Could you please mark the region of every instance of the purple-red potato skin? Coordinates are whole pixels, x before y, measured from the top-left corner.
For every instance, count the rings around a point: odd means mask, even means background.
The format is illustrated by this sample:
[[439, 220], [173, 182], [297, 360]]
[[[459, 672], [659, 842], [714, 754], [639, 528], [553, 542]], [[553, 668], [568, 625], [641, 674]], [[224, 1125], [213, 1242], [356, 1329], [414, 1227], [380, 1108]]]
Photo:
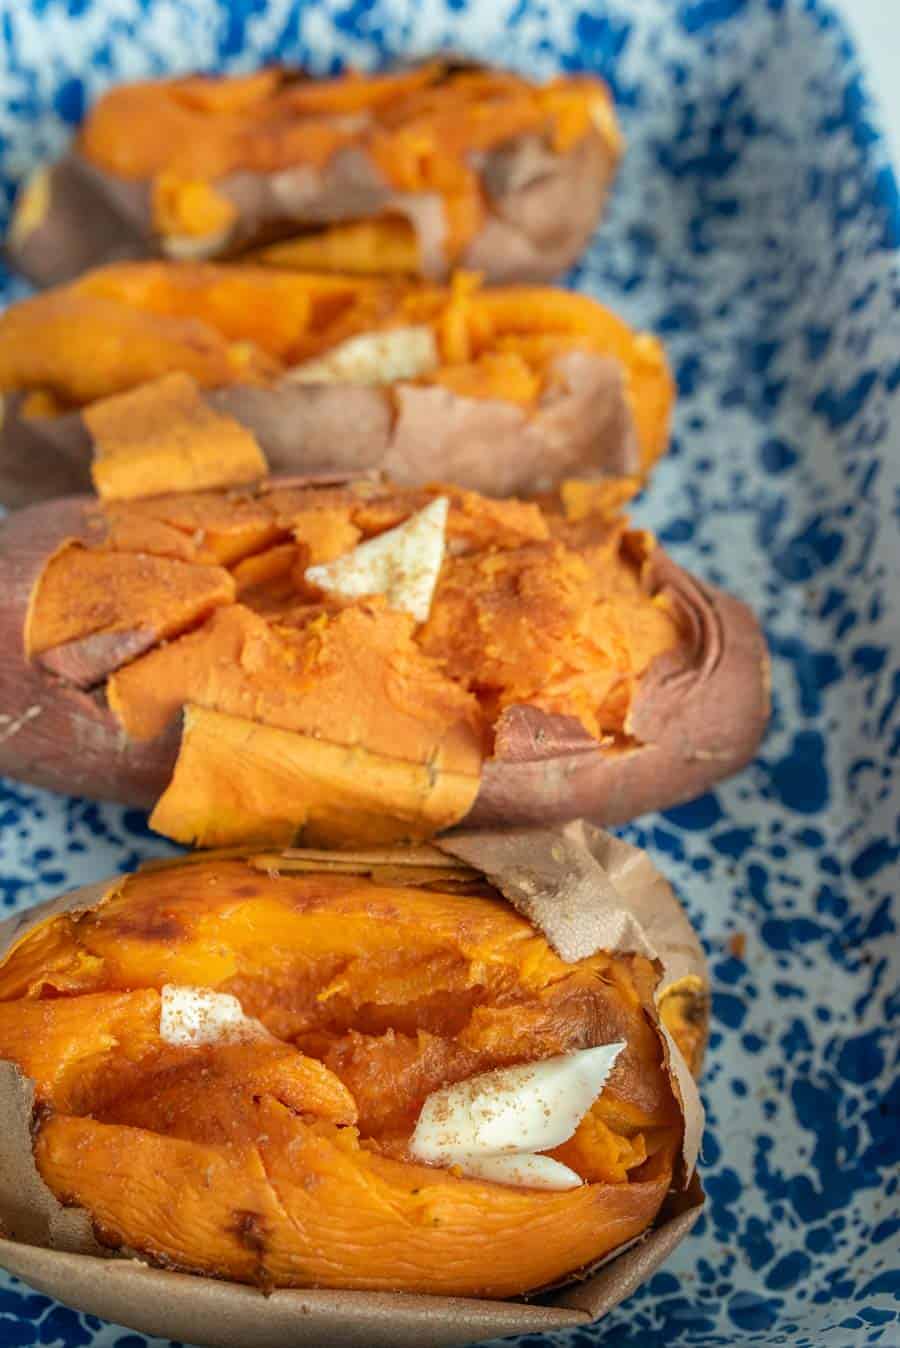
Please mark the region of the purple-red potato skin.
[[[459, 265], [469, 270], [483, 272], [495, 283], [554, 280], [575, 264], [584, 252], [598, 224], [617, 166], [604, 139], [591, 133], [565, 156], [548, 155], [534, 137], [523, 137], [507, 152], [518, 160], [518, 174], [514, 166], [503, 189], [491, 195], [492, 210], [479, 234], [471, 241]], [[498, 164], [504, 151], [495, 152]], [[522, 183], [513, 186], [518, 176]]]
[[90, 488], [91, 438], [78, 412], [71, 412], [55, 417], [34, 418], [23, 415], [22, 407], [26, 394], [18, 392], [5, 392], [0, 397], [0, 503], [9, 508], [19, 508], [37, 501], [58, 499]]
[[51, 553], [66, 538], [96, 539], [103, 532], [97, 507], [90, 498], [69, 498], [12, 513], [0, 525], [0, 630], [6, 635], [0, 646], [0, 686], [4, 719], [0, 723], [0, 773], [68, 795], [114, 800], [148, 809], [155, 801], [176, 758], [180, 729], [176, 724], [151, 743], [127, 742], [107, 707], [103, 691], [82, 691], [25, 658], [23, 640], [25, 615], [34, 583]]
[[[642, 747], [607, 750], [593, 741], [576, 721], [524, 707], [507, 707], [496, 726], [495, 756], [485, 762], [479, 794], [464, 823], [471, 827], [549, 823], [584, 816], [597, 823], [615, 824], [695, 797], [751, 760], [764, 731], [769, 711], [769, 663], [764, 639], [755, 617], [741, 601], [690, 576], [658, 549], [654, 554], [647, 582], [653, 593], [665, 588], [684, 617], [687, 636], [681, 647], [658, 658], [650, 668], [632, 706], [627, 729]], [[80, 690], [25, 658], [22, 636], [31, 587], [50, 554], [67, 538], [97, 539], [104, 531], [100, 509], [92, 498], [70, 498], [13, 513], [0, 526], [0, 613], [6, 638], [0, 650], [0, 692], [5, 718], [0, 725], [0, 773], [65, 794], [110, 800], [145, 809], [151, 808], [168, 784], [178, 751], [180, 725], [175, 721], [162, 736], [146, 742], [129, 742], [106, 705], [103, 689]]]
[[82, 155], [72, 151], [44, 167], [49, 204], [46, 216], [34, 227], [22, 235], [13, 230], [6, 242], [6, 253], [11, 264], [36, 286], [44, 287], [62, 284], [102, 261], [136, 260], [142, 256], [146, 247], [141, 219], [149, 213], [149, 190], [144, 184], [135, 185], [114, 178], [93, 165]]

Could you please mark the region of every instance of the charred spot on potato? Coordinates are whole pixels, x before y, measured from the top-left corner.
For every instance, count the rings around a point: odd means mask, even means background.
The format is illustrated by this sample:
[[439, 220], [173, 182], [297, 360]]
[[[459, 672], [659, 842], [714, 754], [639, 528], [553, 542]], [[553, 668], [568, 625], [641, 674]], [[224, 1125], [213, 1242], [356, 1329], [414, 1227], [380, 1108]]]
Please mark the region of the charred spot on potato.
[[[37, 1135], [41, 1127], [54, 1112], [51, 1104], [47, 1100], [36, 1099], [33, 1105], [31, 1116], [30, 1128], [33, 1140]], [[61, 1195], [59, 1200], [65, 1204], [68, 1200]]]
[[660, 1009], [663, 1022], [675, 1038], [691, 1071], [699, 1075], [707, 1040], [711, 1002], [708, 990], [693, 980], [689, 986], [680, 989], [677, 985], [667, 991], [661, 1001]]
[[694, 1026], [707, 1024], [709, 1014], [709, 997], [703, 994], [685, 995], [683, 1013], [687, 1021]]
[[117, 930], [123, 939], [134, 939], [142, 941], [157, 942], [163, 945], [183, 939], [187, 933], [183, 922], [175, 914], [155, 909], [138, 910], [133, 913], [121, 914], [117, 921]]
[[266, 1252], [268, 1240], [268, 1231], [266, 1219], [259, 1213], [242, 1210], [235, 1210], [233, 1214], [233, 1223], [230, 1229], [243, 1247], [261, 1258]]

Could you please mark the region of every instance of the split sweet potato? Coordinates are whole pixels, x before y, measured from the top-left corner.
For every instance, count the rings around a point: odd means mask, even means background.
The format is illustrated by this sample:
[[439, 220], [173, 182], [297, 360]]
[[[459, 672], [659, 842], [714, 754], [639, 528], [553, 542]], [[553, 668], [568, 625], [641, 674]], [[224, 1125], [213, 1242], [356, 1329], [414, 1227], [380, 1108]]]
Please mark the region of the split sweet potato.
[[14, 264], [39, 284], [56, 284], [93, 265], [118, 259], [160, 256], [194, 260], [233, 256], [255, 247], [270, 265], [361, 274], [401, 274], [443, 279], [456, 265], [475, 268], [495, 280], [544, 280], [560, 274], [579, 256], [595, 227], [619, 158], [621, 142], [607, 86], [592, 76], [561, 77], [541, 86], [510, 74], [436, 62], [375, 78], [353, 74], [319, 83], [284, 68], [268, 68], [251, 77], [188, 76], [119, 86], [106, 93], [90, 112], [66, 156], [37, 170], [20, 195], [7, 244]]
[[[115, 460], [106, 452], [111, 431], [145, 422], [160, 388], [167, 390], [169, 416], [191, 414], [191, 444], [201, 435], [218, 437], [221, 481], [247, 481], [261, 474], [254, 437], [274, 471], [385, 471], [402, 484], [416, 484], [438, 477], [496, 495], [543, 489], [568, 476], [646, 474], [666, 448], [674, 389], [661, 344], [586, 296], [539, 287], [483, 288], [476, 277], [459, 272], [449, 288], [267, 271], [259, 267], [155, 262], [106, 266], [67, 286], [15, 304], [0, 317], [0, 493], [5, 504], [20, 504], [89, 487], [92, 454], [94, 481], [117, 494], [147, 494], [134, 473], [126, 485], [120, 470], [128, 448], [120, 442]], [[218, 484], [185, 478], [185, 443], [156, 417], [159, 490]]]
[[[372, 481], [312, 485], [275, 479], [260, 486], [105, 503], [79, 497], [23, 511], [5, 520], [0, 537], [0, 599], [8, 638], [0, 651], [0, 689], [7, 719], [0, 742], [1, 770], [36, 785], [153, 808], [153, 826], [178, 840], [209, 845], [264, 841], [285, 845], [296, 837], [342, 843], [427, 837], [454, 824], [540, 823], [583, 815], [615, 823], [696, 795], [749, 761], [761, 736], [768, 710], [767, 655], [758, 624], [740, 602], [692, 578], [667, 558], [651, 535], [631, 529], [621, 509], [629, 483], [570, 484], [539, 501], [495, 501], [452, 487], [405, 489]], [[430, 554], [432, 591], [418, 619], [369, 563], [362, 588], [351, 593], [325, 581], [330, 565], [400, 545], [392, 531], [420, 527], [436, 507], [447, 519]]]
[[[448, 848], [341, 854], [291, 852], [160, 864], [29, 913], [0, 929], [0, 1110], [5, 1120], [0, 1209], [5, 1235], [43, 1249], [40, 1261], [53, 1277], [54, 1247], [100, 1258], [122, 1250], [169, 1269], [263, 1287], [316, 1287], [501, 1298], [532, 1292], [591, 1267], [650, 1228], [669, 1193], [690, 1187], [703, 1121], [696, 1085], [706, 1021], [707, 989], [703, 952], [669, 888], [639, 851], [581, 823], [562, 831], [463, 836]], [[574, 1186], [555, 1192], [468, 1177], [458, 1166], [417, 1161], [410, 1139], [425, 1101], [434, 1092], [483, 1073], [615, 1043], [620, 1046], [613, 1070], [569, 1140], [549, 1153], [574, 1171]], [[198, 1015], [175, 1023], [165, 1009], [182, 988], [193, 998], [235, 998], [227, 1025]], [[542, 915], [522, 906], [516, 883], [524, 865], [546, 881]], [[578, 958], [559, 952], [576, 927], [586, 948]]]

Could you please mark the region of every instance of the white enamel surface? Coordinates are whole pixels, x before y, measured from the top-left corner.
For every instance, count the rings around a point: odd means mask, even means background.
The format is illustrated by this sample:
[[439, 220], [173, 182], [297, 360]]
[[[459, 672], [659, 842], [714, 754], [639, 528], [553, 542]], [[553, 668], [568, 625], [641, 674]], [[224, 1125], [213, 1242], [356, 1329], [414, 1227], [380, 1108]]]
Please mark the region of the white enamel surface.
[[352, 598], [368, 595], [384, 595], [392, 608], [409, 613], [420, 623], [427, 620], [444, 553], [446, 524], [449, 503], [446, 497], [439, 497], [399, 526], [361, 544], [350, 552], [329, 563], [310, 567], [305, 572], [306, 580], [322, 589]]
[[245, 1015], [238, 997], [204, 988], [168, 984], [161, 989], [160, 1037], [172, 1046], [196, 1046], [265, 1036], [266, 1032], [260, 1022]]
[[549, 1190], [566, 1190], [579, 1187], [584, 1183], [575, 1171], [550, 1157], [528, 1153], [488, 1157], [482, 1156], [470, 1156], [458, 1163], [463, 1173], [468, 1177], [513, 1186]]
[[358, 335], [339, 344], [321, 356], [293, 368], [287, 376], [291, 381], [305, 383], [347, 383], [379, 385], [416, 377], [434, 370], [439, 366], [439, 355], [433, 331], [427, 326], [409, 326]]
[[620, 1042], [484, 1073], [431, 1094], [425, 1102], [410, 1143], [410, 1151], [418, 1160], [441, 1164], [462, 1163], [464, 1158], [497, 1156], [549, 1150], [568, 1140], [600, 1093], [625, 1043]]

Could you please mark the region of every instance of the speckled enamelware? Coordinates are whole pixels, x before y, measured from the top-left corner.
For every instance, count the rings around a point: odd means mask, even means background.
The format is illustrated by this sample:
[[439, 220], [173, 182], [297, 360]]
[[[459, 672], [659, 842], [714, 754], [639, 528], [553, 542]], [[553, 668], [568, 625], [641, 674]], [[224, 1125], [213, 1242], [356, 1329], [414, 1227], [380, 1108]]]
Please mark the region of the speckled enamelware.
[[[704, 1149], [708, 1212], [662, 1273], [594, 1330], [556, 1335], [555, 1343], [631, 1348], [730, 1345], [848, 1348], [900, 1345], [897, 1034], [898, 946], [892, 900], [897, 887], [900, 723], [900, 334], [894, 288], [900, 226], [895, 187], [847, 39], [830, 11], [814, 0], [597, 0], [583, 9], [569, 0], [271, 0], [1, 0], [0, 5], [0, 142], [5, 196], [42, 155], [58, 150], [86, 104], [113, 80], [193, 66], [240, 68], [275, 57], [329, 71], [341, 59], [366, 66], [445, 45], [546, 75], [559, 67], [597, 69], [613, 82], [629, 146], [608, 218], [573, 281], [667, 338], [681, 391], [676, 444], [637, 511], [680, 562], [753, 603], [763, 615], [774, 656], [774, 723], [751, 770], [699, 801], [626, 830], [668, 871], [705, 938], [714, 973], [714, 1029], [705, 1086], [710, 1121]], [[23, 906], [161, 851], [138, 814], [7, 786], [0, 801], [0, 886], [6, 907]], [[0, 1289], [0, 1344], [145, 1348], [146, 1339], [60, 1307], [8, 1280]], [[21, 282], [7, 281], [7, 298], [26, 293]]]

